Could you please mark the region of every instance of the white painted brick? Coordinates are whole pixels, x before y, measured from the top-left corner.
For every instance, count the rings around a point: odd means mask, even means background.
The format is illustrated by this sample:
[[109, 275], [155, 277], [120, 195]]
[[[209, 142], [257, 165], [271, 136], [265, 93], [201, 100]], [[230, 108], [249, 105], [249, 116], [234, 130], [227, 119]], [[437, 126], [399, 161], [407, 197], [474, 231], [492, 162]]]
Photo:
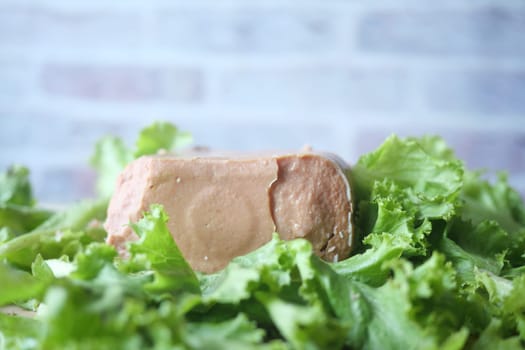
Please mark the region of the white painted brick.
[[0, 58], [0, 102], [5, 101], [4, 103], [13, 103], [13, 100], [18, 100], [24, 98], [33, 93], [35, 82], [34, 68], [32, 63], [22, 59], [10, 58]]
[[182, 67], [178, 68], [168, 67], [159, 67], [160, 83], [160, 98], [167, 101], [174, 102], [186, 102], [195, 103], [202, 102], [206, 95], [204, 77], [200, 69], [189, 67]]
[[307, 145], [319, 150], [334, 151], [339, 147], [340, 143], [336, 129], [328, 123], [306, 123], [288, 122], [283, 119], [280, 123], [274, 122], [256, 122], [247, 120], [243, 122], [226, 122], [219, 120], [215, 120], [211, 119], [205, 124], [190, 120], [179, 120], [180, 127], [193, 133], [195, 144], [206, 146], [220, 150], [256, 151], [273, 150], [298, 150]]
[[84, 120], [68, 117], [67, 111], [63, 111], [62, 115], [49, 115], [44, 112], [34, 112], [27, 114], [18, 112], [0, 112], [0, 119], [2, 126], [0, 130], [0, 158], [7, 163], [15, 162], [30, 163], [34, 165], [41, 164], [55, 165], [72, 163], [79, 165], [86, 164], [96, 142], [101, 137], [108, 134], [119, 136], [126, 136], [132, 133], [136, 133], [140, 125], [121, 123], [115, 122], [110, 120], [106, 122]]
[[503, 117], [509, 115], [518, 115], [525, 116], [525, 70], [516, 70], [510, 71], [489, 69], [485, 70], [451, 71], [437, 73], [429, 77], [426, 83], [425, 93], [430, 109], [443, 112], [460, 112], [491, 116], [499, 115]]
[[383, 68], [376, 69], [340, 68], [328, 66], [320, 66], [303, 69], [279, 69], [239, 70], [225, 72], [222, 76], [216, 99], [219, 103], [223, 103], [248, 109], [252, 108], [263, 111], [286, 112], [293, 118], [305, 111], [317, 111], [319, 118], [324, 118], [323, 114], [336, 112], [370, 110], [397, 110], [404, 107], [407, 102], [407, 82], [408, 78], [406, 72], [397, 69]]
[[176, 50], [207, 52], [285, 52], [289, 51], [308, 52], [333, 49], [336, 45], [334, 23], [333, 19], [336, 14], [324, 11], [307, 11], [297, 10], [292, 12], [282, 11], [277, 9], [269, 10], [260, 9], [252, 10], [245, 6], [239, 6], [232, 9], [197, 10], [159, 11], [156, 23], [157, 28], [153, 41]]

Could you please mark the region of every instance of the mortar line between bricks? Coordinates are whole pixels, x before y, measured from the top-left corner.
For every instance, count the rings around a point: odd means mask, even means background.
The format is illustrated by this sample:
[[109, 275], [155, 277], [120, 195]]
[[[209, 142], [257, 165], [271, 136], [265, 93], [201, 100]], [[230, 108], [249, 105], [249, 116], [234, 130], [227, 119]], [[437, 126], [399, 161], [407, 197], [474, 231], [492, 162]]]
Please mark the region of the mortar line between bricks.
[[[340, 52], [325, 54], [313, 54], [309, 52], [285, 53], [267, 53], [247, 54], [241, 53], [219, 54], [215, 53], [187, 54], [183, 55], [170, 52], [147, 49], [148, 54], [140, 55], [133, 55], [131, 51], [121, 50], [119, 52], [99, 50], [94, 56], [92, 51], [54, 50], [50, 49], [40, 50], [31, 49], [16, 47], [5, 47], [0, 49], [0, 59], [5, 60], [15, 59], [20, 60], [27, 60], [32, 64], [57, 63], [76, 65], [124, 65], [143, 66], [164, 65], [168, 66], [179, 65], [218, 67], [230, 68], [249, 67], [284, 67], [311, 66], [325, 64], [344, 66], [382, 67], [408, 66], [412, 69], [430, 69], [475, 68], [485, 69], [493, 67], [512, 70], [525, 69], [525, 60], [521, 57], [512, 58], [504, 57], [450, 56], [446, 57], [437, 56], [417, 57], [389, 54], [369, 54], [349, 52]], [[494, 58], [498, 59], [495, 65]]]
[[[25, 108], [19, 109], [15, 113], [30, 113], [35, 111], [57, 115], [66, 115], [70, 113], [65, 111], [81, 111], [79, 112], [71, 112], [71, 117], [78, 118], [82, 120], [105, 120], [110, 117], [124, 122], [127, 118], [142, 117], [149, 115], [163, 116], [167, 118], [187, 118], [190, 114], [194, 120], [205, 120], [211, 116], [226, 121], [245, 121], [247, 114], [251, 116], [250, 120], [258, 121], [285, 120], [292, 122], [301, 122], [306, 119], [315, 119], [319, 117], [320, 112], [313, 113], [290, 111], [283, 112], [255, 111], [242, 108], [233, 108], [210, 103], [206, 105], [192, 106], [182, 106], [175, 103], [145, 103], [123, 104], [115, 102], [107, 103], [99, 103], [66, 98], [35, 98], [28, 102]], [[339, 111], [323, 113], [331, 115], [326, 123], [347, 123], [351, 120], [350, 113], [361, 117], [354, 121], [355, 125], [376, 127], [395, 126], [401, 123], [440, 125], [465, 129], [484, 130], [515, 131], [525, 132], [525, 126], [522, 115], [497, 115], [505, 121], [505, 124], [489, 115], [482, 117], [458, 113], [438, 113], [430, 111], [426, 113], [424, 118], [418, 118], [411, 111], [395, 112], [350, 111], [347, 113]], [[121, 115], [122, 119], [115, 117]]]

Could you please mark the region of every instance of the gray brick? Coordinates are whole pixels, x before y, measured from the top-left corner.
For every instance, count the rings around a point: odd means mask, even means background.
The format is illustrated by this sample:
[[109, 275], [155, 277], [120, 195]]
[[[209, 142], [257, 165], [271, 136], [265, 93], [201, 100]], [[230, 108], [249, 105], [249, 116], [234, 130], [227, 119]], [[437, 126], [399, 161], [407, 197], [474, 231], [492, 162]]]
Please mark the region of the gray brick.
[[89, 65], [67, 64], [47, 64], [42, 68], [42, 72], [40, 77], [42, 89], [48, 94], [96, 100], [119, 101], [143, 101], [163, 99], [178, 102], [191, 102], [201, 99], [203, 93], [202, 88], [202, 77], [199, 71], [189, 68], [172, 68], [117, 65]]
[[260, 52], [313, 51], [333, 49], [337, 43], [334, 24], [334, 14], [321, 11], [311, 11], [297, 10], [290, 12], [279, 10], [257, 9], [244, 9], [240, 7], [234, 10], [230, 9], [164, 11], [158, 14], [157, 23], [157, 30], [153, 40], [163, 46], [187, 51], [238, 52]]
[[357, 34], [359, 47], [365, 50], [379, 52], [393, 52], [411, 54], [417, 53], [430, 54], [472, 54], [488, 56], [497, 56], [501, 55], [517, 57], [525, 57], [525, 7], [516, 8], [501, 6], [467, 10], [434, 10], [430, 11], [398, 10], [375, 12], [370, 13], [363, 18]]
[[438, 73], [428, 79], [425, 91], [427, 101], [432, 109], [445, 112], [461, 112], [483, 114], [490, 116], [497, 114], [506, 115], [525, 115], [525, 71], [508, 71], [480, 70], [477, 71]]
[[156, 98], [160, 95], [160, 77], [155, 70], [135, 67], [109, 66], [71, 65], [53, 64], [49, 64], [42, 67], [41, 80], [41, 86], [46, 93], [50, 94], [92, 99], [119, 100], [146, 100]]
[[0, 58], [0, 104], [4, 98], [7, 103], [12, 103], [13, 99], [17, 99], [26, 97], [33, 92], [34, 83], [35, 79], [33, 71], [33, 66], [28, 62], [23, 60], [9, 59], [4, 59]]
[[66, 44], [69, 48], [78, 47], [113, 47], [117, 45], [121, 47], [135, 47], [141, 43], [142, 37], [141, 19], [140, 15], [124, 11], [113, 12], [105, 10], [98, 10], [76, 11], [38, 6], [12, 6], [2, 5], [0, 9], [0, 44], [39, 45], [50, 47], [59, 47]]
[[206, 94], [204, 83], [204, 77], [201, 71], [197, 69], [188, 67], [174, 68], [167, 68], [159, 67], [160, 83], [160, 97], [161, 99], [173, 102], [201, 102]]
[[[57, 164], [71, 162], [78, 164], [86, 164], [96, 141], [103, 136], [108, 134], [125, 137], [131, 133], [129, 129], [136, 128], [136, 123], [126, 123], [115, 121], [108, 121], [80, 119], [64, 111], [62, 115], [56, 115], [43, 112], [1, 112], [0, 117], [2, 128], [0, 128], [0, 158], [4, 160], [8, 158], [8, 162], [19, 162], [35, 164]], [[79, 111], [75, 111], [77, 117], [79, 115]], [[139, 129], [133, 129], [134, 133]]]
[[326, 66], [308, 68], [240, 70], [225, 72], [221, 79], [218, 100], [238, 108], [254, 109], [262, 111], [268, 111], [292, 113], [291, 117], [299, 117], [304, 112], [322, 114], [342, 111], [379, 110], [386, 110], [390, 111], [400, 109], [406, 104], [407, 87], [407, 77], [405, 72], [400, 70], [384, 68], [375, 69], [357, 68], [335, 68]]

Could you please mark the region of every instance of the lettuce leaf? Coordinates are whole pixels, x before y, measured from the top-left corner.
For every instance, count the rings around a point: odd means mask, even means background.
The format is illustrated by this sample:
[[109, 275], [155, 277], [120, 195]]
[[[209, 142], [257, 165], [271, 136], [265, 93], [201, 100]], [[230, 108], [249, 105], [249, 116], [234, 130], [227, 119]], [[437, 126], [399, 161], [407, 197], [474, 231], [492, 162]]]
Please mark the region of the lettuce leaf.
[[45, 288], [45, 283], [27, 272], [16, 269], [5, 263], [0, 263], [0, 279], [5, 287], [0, 289], [0, 306], [11, 304], [17, 302], [25, 301], [34, 297], [37, 297]]
[[398, 260], [392, 265], [395, 277], [377, 289], [361, 283], [357, 284], [360, 298], [364, 299], [370, 307], [371, 318], [366, 327], [366, 334], [362, 344], [357, 344], [359, 348], [410, 349], [460, 349], [464, 346], [469, 334], [468, 330], [462, 327], [463, 313], [461, 308], [463, 301], [455, 295], [456, 288], [453, 271], [444, 264], [444, 259], [438, 255], [435, 255], [426, 263], [415, 269], [406, 261]]
[[138, 255], [146, 257], [141, 261], [147, 261], [146, 269], [155, 271], [153, 282], [145, 286], [148, 290], [158, 293], [163, 292], [175, 292], [181, 289], [195, 293], [200, 291], [198, 280], [194, 272], [184, 258], [167, 227], [168, 218], [161, 205], [152, 205], [149, 212], [144, 214], [144, 218], [132, 226], [134, 230], [140, 237], [139, 241], [131, 243], [130, 248], [131, 254], [136, 258]]
[[0, 173], [0, 204], [10, 204], [22, 206], [33, 206], [35, 201], [33, 197], [31, 185], [29, 181], [29, 171], [26, 167], [15, 165], [10, 167], [7, 171]]
[[168, 152], [176, 151], [192, 143], [192, 135], [187, 132], [181, 131], [175, 126], [166, 122], [156, 122], [141, 131], [136, 142], [136, 148], [134, 153], [134, 157], [137, 158], [144, 155], [154, 154], [161, 150]]
[[[482, 179], [481, 173], [469, 172], [439, 137], [432, 137], [400, 139], [392, 136], [377, 150], [361, 158], [354, 168], [354, 181], [357, 192], [357, 223], [363, 244], [356, 255], [334, 265], [334, 269], [354, 283], [362, 283], [370, 304], [379, 309], [386, 295], [374, 298], [377, 293], [384, 292], [401, 273], [394, 268], [394, 280], [390, 278], [390, 266], [408, 259], [416, 271], [430, 262], [438, 251], [453, 270], [453, 276], [457, 284], [445, 298], [445, 306], [456, 305], [461, 314], [451, 309], [447, 317], [449, 326], [453, 324], [455, 328], [437, 327], [458, 336], [453, 340], [465, 345], [464, 336], [477, 339], [468, 343], [481, 348], [487, 344], [516, 344], [514, 336], [521, 334], [519, 317], [513, 315], [514, 322], [506, 321], [510, 314], [519, 316], [521, 308], [517, 303], [510, 303], [512, 311], [502, 315], [494, 310], [493, 298], [487, 295], [488, 285], [494, 290], [505, 290], [523, 275], [525, 227], [523, 202], [519, 196], [508, 184], [505, 176], [500, 176], [494, 184]], [[392, 304], [418, 309], [417, 300], [404, 301], [393, 294], [398, 300]], [[376, 329], [397, 340], [402, 334], [393, 335], [385, 331], [386, 323]], [[381, 314], [388, 315], [393, 312], [393, 305], [387, 305]], [[446, 315], [442, 305], [433, 305], [428, 312], [439, 310]], [[525, 292], [525, 286], [518, 285], [514, 291], [519, 294]], [[394, 321], [398, 323], [403, 319], [399, 309]], [[413, 330], [422, 325], [422, 320], [417, 320], [416, 324], [409, 327]], [[398, 343], [394, 348], [407, 347], [410, 345]], [[420, 347], [435, 347], [435, 342]], [[388, 340], [382, 338], [375, 346]], [[498, 339], [490, 338], [497, 333]]]
[[117, 137], [107, 136], [97, 142], [94, 153], [90, 159], [90, 163], [97, 172], [97, 177], [96, 188], [99, 196], [109, 198], [113, 192], [116, 180], [118, 175], [124, 168], [127, 164], [133, 160], [132, 152], [127, 148], [122, 140]]
[[38, 254], [41, 254], [45, 259], [58, 258], [65, 254], [72, 258], [82, 247], [93, 241], [102, 241], [106, 234], [104, 230], [100, 227], [101, 221], [105, 218], [107, 205], [107, 200], [101, 200], [99, 201], [86, 201], [78, 203], [62, 211], [55, 214], [39, 226], [30, 232], [19, 236], [8, 241], [0, 245], [0, 260], [4, 259], [23, 268], [28, 269]]
[[20, 316], [7, 315], [0, 312], [0, 349], [37, 349], [39, 346], [39, 338], [40, 340], [42, 330], [41, 323], [31, 318]]
[[507, 178], [504, 174], [500, 174], [496, 182], [492, 184], [481, 178], [481, 173], [470, 173], [466, 174], [461, 198], [464, 202], [461, 214], [462, 219], [471, 222], [477, 229], [464, 232], [471, 238], [469, 243], [485, 247], [480, 249], [495, 249], [500, 251], [507, 250], [506, 257], [510, 266], [522, 266], [525, 262], [523, 254], [525, 250], [525, 207], [520, 196], [508, 183]]
[[[462, 163], [456, 159], [440, 138], [434, 137], [400, 139], [392, 135], [375, 151], [361, 157], [353, 169], [353, 182], [357, 195], [357, 207], [356, 220], [358, 224], [358, 233], [363, 240], [367, 235], [387, 233], [392, 235], [398, 243], [403, 241], [403, 256], [427, 256], [430, 245], [430, 235], [441, 235], [445, 227], [442, 222], [449, 222], [454, 218], [461, 203], [459, 199], [464, 171]], [[363, 244], [371, 243], [364, 239]]]
[[403, 202], [415, 207], [410, 209], [415, 210], [418, 218], [439, 218], [448, 219], [454, 215], [457, 198], [462, 185], [463, 173], [463, 167], [461, 162], [451, 156], [451, 151], [447, 150], [442, 139], [425, 137], [420, 139], [408, 138], [403, 140], [392, 135], [375, 151], [361, 157], [353, 170], [353, 178], [358, 199], [364, 200], [371, 197], [375, 182], [386, 180], [396, 185], [403, 193]]
[[0, 229], [2, 233], [0, 236], [0, 243], [32, 230], [38, 226], [52, 215], [52, 211], [34, 207], [36, 201], [33, 197], [31, 185], [29, 181], [29, 170], [22, 166], [15, 165], [0, 174]]

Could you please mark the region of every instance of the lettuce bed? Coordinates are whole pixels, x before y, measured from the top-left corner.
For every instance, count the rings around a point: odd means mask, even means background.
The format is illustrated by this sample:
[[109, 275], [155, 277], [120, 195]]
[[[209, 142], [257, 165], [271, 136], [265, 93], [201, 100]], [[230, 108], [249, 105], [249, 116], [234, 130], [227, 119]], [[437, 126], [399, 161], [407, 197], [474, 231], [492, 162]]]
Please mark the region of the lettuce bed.
[[210, 276], [193, 272], [168, 232], [166, 223], [169, 219], [160, 205], [153, 205], [133, 227], [141, 239], [129, 246], [130, 258], [119, 258], [113, 247], [104, 244], [105, 233], [101, 226], [116, 175], [131, 159], [163, 149], [173, 151], [190, 141], [190, 136], [167, 123], [156, 123], [141, 132], [133, 151], [117, 138], [105, 138], [98, 143], [92, 163], [99, 172], [99, 199], [83, 202], [57, 213], [36, 207], [28, 179], [28, 169], [13, 167], [0, 176], [0, 305], [15, 305], [37, 312], [33, 318], [0, 313], [0, 349], [506, 349], [523, 348], [525, 338], [525, 211], [522, 200], [501, 174], [493, 184], [484, 180], [481, 173], [469, 171], [438, 136], [400, 139], [392, 135], [375, 151], [363, 156], [353, 168], [351, 179], [354, 191], [357, 246], [351, 258], [335, 263], [324, 262], [312, 254], [311, 244], [304, 240], [282, 241], [276, 233], [270, 242], [252, 253], [234, 259], [224, 270]]

